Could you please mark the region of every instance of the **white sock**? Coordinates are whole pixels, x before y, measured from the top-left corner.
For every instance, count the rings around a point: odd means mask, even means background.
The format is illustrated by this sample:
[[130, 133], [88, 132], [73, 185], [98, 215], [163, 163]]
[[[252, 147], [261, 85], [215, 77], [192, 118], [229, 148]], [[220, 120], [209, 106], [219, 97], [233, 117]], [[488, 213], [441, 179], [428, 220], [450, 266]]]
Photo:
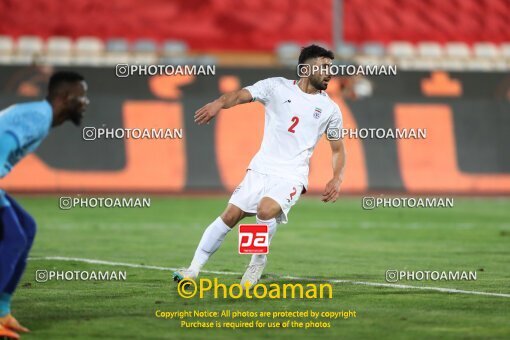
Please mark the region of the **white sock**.
[[[268, 225], [268, 243], [270, 244], [273, 237], [276, 232], [277, 228], [276, 218], [273, 218], [269, 220], [262, 220], [257, 217], [256, 218], [257, 224], [264, 224]], [[261, 264], [265, 264], [267, 260], [267, 256], [264, 254], [253, 254], [250, 263], [250, 265]]]
[[203, 266], [208, 260], [211, 255], [219, 248], [223, 241], [226, 235], [231, 229], [231, 228], [227, 226], [221, 218], [219, 217], [209, 225], [204, 232], [199, 244], [197, 248], [189, 269], [194, 271], [198, 276], [198, 274]]

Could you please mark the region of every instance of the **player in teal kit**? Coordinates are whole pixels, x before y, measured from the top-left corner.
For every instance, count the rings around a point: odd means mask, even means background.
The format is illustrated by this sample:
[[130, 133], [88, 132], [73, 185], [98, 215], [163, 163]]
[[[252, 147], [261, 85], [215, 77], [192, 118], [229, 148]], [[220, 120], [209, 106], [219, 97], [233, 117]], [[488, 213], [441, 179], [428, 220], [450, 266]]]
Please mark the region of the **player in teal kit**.
[[[12, 105], [0, 112], [0, 178], [4, 178], [20, 160], [29, 153], [34, 152], [48, 134], [51, 127], [57, 126], [68, 120], [72, 121], [76, 125], [80, 124], [85, 110], [89, 103], [87, 96], [87, 85], [83, 77], [79, 73], [63, 71], [54, 74], [50, 79], [48, 87], [48, 94], [45, 100]], [[25, 268], [27, 258], [35, 236], [36, 226], [34, 219], [10, 196], [0, 189], [0, 337], [19, 339], [17, 332], [28, 332], [26, 328], [20, 325], [11, 314], [10, 306], [11, 298], [21, 278]]]

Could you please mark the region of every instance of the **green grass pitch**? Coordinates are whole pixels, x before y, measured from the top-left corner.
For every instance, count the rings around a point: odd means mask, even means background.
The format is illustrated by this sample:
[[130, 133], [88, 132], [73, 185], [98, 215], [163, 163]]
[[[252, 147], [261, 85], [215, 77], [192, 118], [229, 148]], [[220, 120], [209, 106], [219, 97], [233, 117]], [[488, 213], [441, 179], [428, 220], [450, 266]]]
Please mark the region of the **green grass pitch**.
[[[13, 195], [38, 221], [38, 233], [27, 269], [13, 301], [13, 311], [16, 317], [32, 330], [24, 339], [90, 339], [95, 338], [124, 339], [222, 339], [245, 338], [296, 339], [300, 338], [351, 339], [510, 338], [510, 298], [391, 287], [378, 287], [345, 283], [333, 283], [333, 298], [320, 300], [292, 299], [268, 300], [195, 298], [186, 300], [178, 296], [170, 271], [91, 264], [74, 261], [44, 260], [39, 258], [51, 256], [82, 258], [165, 267], [180, 267], [188, 265], [204, 229], [224, 208], [228, 197], [153, 198], [151, 207], [144, 209], [77, 208], [67, 211], [58, 209], [58, 197], [26, 197]], [[289, 281], [280, 277], [286, 275], [320, 279], [342, 279], [363, 282], [385, 283], [385, 271], [389, 269], [410, 270], [477, 270], [477, 281], [414, 281], [398, 282], [406, 285], [451, 288], [469, 291], [510, 294], [510, 198], [456, 198], [454, 208], [438, 209], [411, 208], [362, 210], [361, 198], [349, 197], [332, 204], [323, 204], [318, 197], [303, 197], [291, 211], [289, 224], [280, 227], [273, 241], [264, 283]], [[179, 320], [155, 318], [155, 311], [201, 310], [220, 311], [226, 309], [237, 311], [294, 311], [311, 309], [315, 311], [356, 310], [357, 318], [333, 320], [329, 329], [181, 329]], [[35, 279], [35, 270], [127, 270], [127, 281], [53, 281], [38, 283]], [[250, 257], [237, 254], [237, 229], [226, 240], [204, 269], [214, 271], [243, 272]], [[216, 278], [227, 284], [239, 282], [240, 276], [203, 274], [208, 278]]]

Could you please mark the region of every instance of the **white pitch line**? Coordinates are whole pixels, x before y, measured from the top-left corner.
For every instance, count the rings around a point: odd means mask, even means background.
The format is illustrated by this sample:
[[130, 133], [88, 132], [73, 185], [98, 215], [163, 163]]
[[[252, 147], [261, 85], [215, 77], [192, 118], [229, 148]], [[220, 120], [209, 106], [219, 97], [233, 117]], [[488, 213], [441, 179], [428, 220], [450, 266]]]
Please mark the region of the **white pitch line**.
[[[510, 298], [510, 294], [463, 290], [447, 288], [422, 286], [416, 286], [399, 284], [367, 282], [337, 279], [327, 279], [287, 276], [276, 276], [280, 279], [286, 279], [294, 281], [307, 281], [314, 282], [337, 283], [347, 283], [355, 285], [360, 285], [378, 287], [383, 287], [401, 289], [407, 289], [428, 290], [446, 293], [451, 293], [477, 295], [503, 297]], [[149, 269], [163, 271], [174, 271], [178, 269], [176, 268], [155, 266], [129, 263], [115, 262], [91, 259], [54, 256], [47, 257], [28, 258], [32, 261], [46, 261], [50, 260], [74, 262], [80, 262], [84, 263], [135, 268]], [[236, 272], [212, 271], [202, 270], [203, 273], [222, 275], [241, 275], [244, 273]]]
[[[28, 259], [33, 261], [42, 260], [52, 260], [74, 262], [80, 262], [85, 263], [105, 265], [114, 266], [119, 266], [135, 268], [150, 269], [162, 271], [175, 271], [179, 268], [153, 266], [138, 264], [127, 263], [106, 261], [100, 260], [80, 258], [76, 258], [55, 256], [51, 256], [47, 257], [42, 257], [30, 258]], [[230, 272], [218, 271], [208, 271], [204, 270], [200, 272], [205, 273], [223, 275], [242, 275], [243, 273]]]

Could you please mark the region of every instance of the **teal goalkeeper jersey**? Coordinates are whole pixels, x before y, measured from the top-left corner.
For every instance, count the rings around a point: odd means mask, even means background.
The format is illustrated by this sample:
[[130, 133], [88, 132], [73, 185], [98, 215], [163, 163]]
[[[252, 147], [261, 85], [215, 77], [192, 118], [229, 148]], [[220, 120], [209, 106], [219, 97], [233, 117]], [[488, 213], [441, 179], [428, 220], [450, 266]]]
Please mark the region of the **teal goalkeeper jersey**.
[[1, 111], [0, 112], [0, 137], [7, 133], [12, 135], [16, 139], [17, 147], [11, 151], [6, 160], [0, 166], [2, 166], [1, 171], [3, 176], [10, 172], [13, 167], [26, 155], [36, 150], [37, 148], [48, 134], [52, 123], [52, 108], [47, 100], [17, 104], [15, 104]]

